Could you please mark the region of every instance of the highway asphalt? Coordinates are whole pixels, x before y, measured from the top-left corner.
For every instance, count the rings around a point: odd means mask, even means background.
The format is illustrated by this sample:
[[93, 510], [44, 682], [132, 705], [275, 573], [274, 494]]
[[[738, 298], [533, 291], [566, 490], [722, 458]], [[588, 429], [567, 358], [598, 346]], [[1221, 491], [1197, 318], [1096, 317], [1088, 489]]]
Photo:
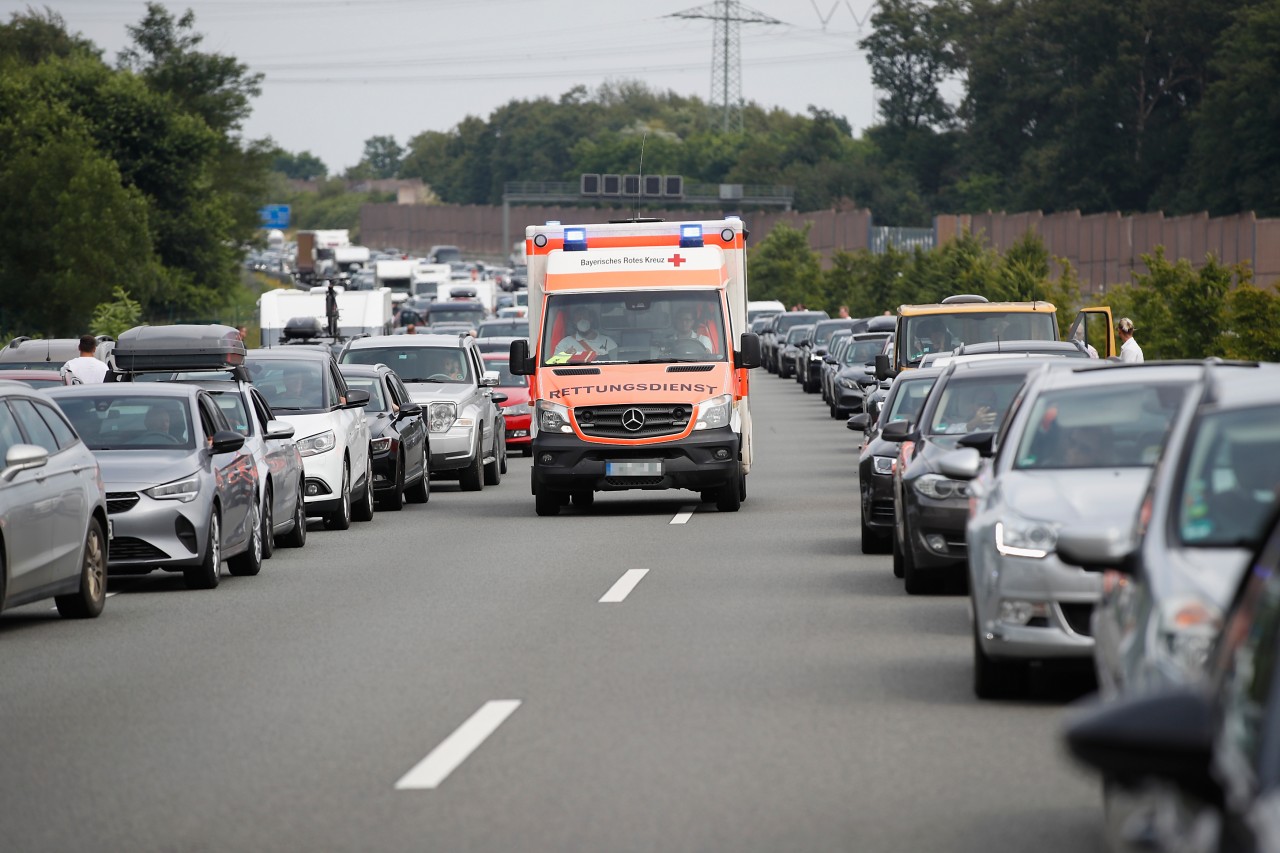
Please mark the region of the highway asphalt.
[[858, 551], [856, 437], [795, 383], [757, 370], [752, 379], [758, 456], [742, 511], [722, 515], [690, 493], [600, 494], [593, 510], [537, 519], [528, 487], [528, 460], [514, 457], [502, 485], [462, 494], [454, 483], [436, 483], [430, 502], [334, 533], [313, 524], [305, 550], [278, 550], [257, 578], [224, 578], [216, 591], [187, 591], [176, 575], [117, 578], [100, 620], [62, 622], [48, 603], [7, 612], [0, 623], [0, 848], [15, 851], [607, 850], [612, 851], [1092, 851], [1102, 847], [1100, 786], [1069, 763], [1057, 740], [1065, 703], [1082, 688], [1047, 676], [1031, 702], [981, 703], [972, 696], [968, 606], [964, 596], [907, 597], [886, 556], [865, 557]]

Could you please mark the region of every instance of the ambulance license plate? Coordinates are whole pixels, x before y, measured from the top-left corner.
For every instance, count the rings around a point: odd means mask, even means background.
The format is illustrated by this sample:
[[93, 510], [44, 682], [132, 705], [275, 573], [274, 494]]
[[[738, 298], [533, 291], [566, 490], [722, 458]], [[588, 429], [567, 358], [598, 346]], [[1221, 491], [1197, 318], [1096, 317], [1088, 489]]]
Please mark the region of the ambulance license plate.
[[663, 476], [663, 465], [662, 460], [653, 460], [651, 461], [606, 461], [606, 476], [621, 477], [642, 477]]

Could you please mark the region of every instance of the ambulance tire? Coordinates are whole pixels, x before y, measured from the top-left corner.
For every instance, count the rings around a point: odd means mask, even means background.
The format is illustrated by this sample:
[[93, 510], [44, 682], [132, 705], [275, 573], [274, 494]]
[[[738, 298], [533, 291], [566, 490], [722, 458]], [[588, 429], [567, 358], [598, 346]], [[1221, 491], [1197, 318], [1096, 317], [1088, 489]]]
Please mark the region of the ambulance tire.
[[594, 491], [588, 489], [575, 491], [570, 493], [571, 501], [574, 507], [582, 510], [586, 510], [592, 507], [595, 497]]
[[561, 508], [560, 497], [558, 494], [544, 490], [540, 490], [535, 493], [535, 510], [537, 515], [541, 517], [552, 517], [558, 515]]
[[739, 482], [740, 476], [723, 485], [716, 493], [716, 507], [719, 512], [736, 512], [741, 508], [742, 502], [741, 487]]

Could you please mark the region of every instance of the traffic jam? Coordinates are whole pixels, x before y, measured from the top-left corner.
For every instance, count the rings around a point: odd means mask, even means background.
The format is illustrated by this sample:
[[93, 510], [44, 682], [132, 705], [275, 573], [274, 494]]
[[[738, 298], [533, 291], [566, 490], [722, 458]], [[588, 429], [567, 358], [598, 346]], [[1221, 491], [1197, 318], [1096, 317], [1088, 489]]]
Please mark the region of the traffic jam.
[[872, 570], [900, 580], [902, 597], [968, 597], [973, 697], [993, 705], [1030, 700], [1059, 677], [1085, 678], [1097, 692], [1062, 713], [1061, 746], [1099, 780], [1103, 819], [1127, 842], [1172, 851], [1188, 839], [1251, 839], [1236, 849], [1278, 849], [1280, 818], [1266, 796], [1280, 734], [1280, 694], [1273, 685], [1280, 635], [1280, 367], [1222, 360], [1150, 362], [1133, 356], [1132, 327], [1105, 308], [1085, 308], [1062, 330], [1055, 305], [957, 294], [936, 304], [892, 306], [880, 317], [842, 318], [747, 298], [745, 225], [733, 217], [715, 220], [530, 226], [523, 324], [490, 337], [451, 327], [323, 333], [314, 317], [281, 317], [279, 334], [250, 347], [239, 329], [221, 325], [138, 326], [113, 339], [80, 340], [78, 357], [101, 363], [102, 381], [83, 381], [59, 369], [75, 356], [29, 338], [9, 343], [0, 359], [0, 521], [4, 533], [0, 601], [6, 611], [49, 600], [65, 618], [93, 618], [108, 608], [109, 581], [169, 573], [196, 591], [267, 571], [277, 549], [307, 549], [357, 524], [420, 525], [435, 503], [501, 485], [515, 453], [529, 457], [529, 480], [506, 485], [555, 537], [556, 515], [591, 515], [602, 495], [616, 511], [638, 493], [693, 492], [700, 512], [749, 512], [748, 479], [757, 458], [750, 385], [795, 382], [795, 400], [820, 403], [858, 502], [841, 510]]

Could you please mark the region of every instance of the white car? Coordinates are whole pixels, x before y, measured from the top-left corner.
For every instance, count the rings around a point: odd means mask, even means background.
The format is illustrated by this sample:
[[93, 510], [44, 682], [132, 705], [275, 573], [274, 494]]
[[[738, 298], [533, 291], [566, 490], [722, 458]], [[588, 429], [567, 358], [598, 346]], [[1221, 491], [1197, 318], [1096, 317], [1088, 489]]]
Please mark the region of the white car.
[[370, 437], [363, 409], [369, 398], [368, 392], [349, 389], [328, 349], [294, 346], [251, 351], [246, 358], [252, 382], [263, 394], [278, 418], [293, 425], [296, 443], [302, 456], [305, 476], [304, 491], [307, 516], [322, 516], [329, 529], [348, 529], [352, 520], [369, 521], [374, 515], [373, 480], [369, 450]]

